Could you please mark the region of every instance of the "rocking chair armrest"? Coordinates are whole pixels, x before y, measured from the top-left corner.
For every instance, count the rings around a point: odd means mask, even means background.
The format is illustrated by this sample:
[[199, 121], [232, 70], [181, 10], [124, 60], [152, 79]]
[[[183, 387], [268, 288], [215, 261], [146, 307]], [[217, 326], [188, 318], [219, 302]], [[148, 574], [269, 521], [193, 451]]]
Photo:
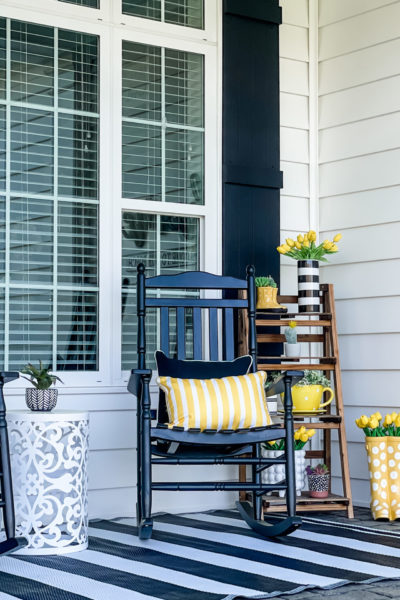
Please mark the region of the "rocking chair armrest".
[[288, 371], [284, 374], [282, 374], [280, 378], [275, 381], [273, 385], [269, 387], [266, 391], [266, 396], [268, 397], [278, 395], [285, 392], [285, 377], [287, 376], [291, 378], [291, 384], [290, 382], [291, 387], [297, 383], [298, 381], [304, 377], [304, 371]]
[[142, 384], [148, 385], [152, 375], [152, 369], [132, 369], [130, 377], [127, 388], [129, 392], [133, 394], [134, 396], [138, 397], [142, 388]]

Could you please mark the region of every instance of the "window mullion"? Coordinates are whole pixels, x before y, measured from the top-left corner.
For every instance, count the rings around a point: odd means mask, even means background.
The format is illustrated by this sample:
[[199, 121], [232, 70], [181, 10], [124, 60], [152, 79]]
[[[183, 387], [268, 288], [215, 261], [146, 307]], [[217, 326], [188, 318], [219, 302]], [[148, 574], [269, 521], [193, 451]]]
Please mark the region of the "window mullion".
[[57, 322], [58, 318], [57, 311], [57, 293], [58, 271], [58, 156], [59, 152], [58, 147], [58, 28], [54, 28], [54, 118], [53, 123], [54, 145], [54, 170], [53, 193], [54, 197], [53, 212], [53, 302], [53, 330], [52, 353], [52, 366], [53, 370], [57, 369]]
[[8, 17], [6, 21], [6, 113], [6, 181], [5, 234], [5, 302], [4, 325], [4, 369], [8, 371], [9, 357], [9, 333], [10, 311], [9, 301], [10, 299], [10, 290], [9, 286], [10, 282], [10, 180], [11, 158], [11, 64], [11, 21]]
[[165, 163], [166, 157], [166, 152], [165, 148], [166, 144], [166, 128], [165, 105], [165, 49], [163, 46], [161, 49], [161, 160], [162, 178], [161, 201], [164, 202], [166, 201], [165, 195], [166, 185], [165, 177], [166, 175], [166, 167]]

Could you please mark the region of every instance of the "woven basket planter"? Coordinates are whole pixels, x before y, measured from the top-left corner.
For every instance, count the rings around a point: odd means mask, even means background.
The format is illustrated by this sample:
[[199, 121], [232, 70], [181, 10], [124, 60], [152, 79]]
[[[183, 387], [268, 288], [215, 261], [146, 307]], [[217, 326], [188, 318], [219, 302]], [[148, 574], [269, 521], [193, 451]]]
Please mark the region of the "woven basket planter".
[[54, 388], [50, 389], [45, 389], [27, 388], [25, 391], [25, 397], [26, 403], [29, 409], [33, 411], [50, 411], [56, 406], [57, 402], [58, 393], [58, 389]]

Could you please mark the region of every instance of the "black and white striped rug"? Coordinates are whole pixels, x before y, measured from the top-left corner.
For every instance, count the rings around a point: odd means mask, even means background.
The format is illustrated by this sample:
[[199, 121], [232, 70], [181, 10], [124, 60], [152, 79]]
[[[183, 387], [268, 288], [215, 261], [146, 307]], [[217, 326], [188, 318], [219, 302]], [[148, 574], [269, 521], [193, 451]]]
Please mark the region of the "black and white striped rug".
[[252, 532], [234, 511], [219, 511], [211, 513], [193, 514], [181, 516], [163, 515], [156, 518], [153, 539], [148, 541], [139, 541], [133, 519], [91, 523], [89, 549], [83, 552], [62, 556], [31, 557], [14, 555], [0, 558], [0, 600], [82, 600], [86, 599], [99, 600], [216, 600], [240, 598], [266, 598], [284, 593], [295, 593], [307, 587], [331, 588], [349, 583], [365, 583], [387, 578], [400, 578], [400, 537], [394, 533], [383, 532], [307, 518], [302, 528], [292, 535], [277, 541], [269, 541]]

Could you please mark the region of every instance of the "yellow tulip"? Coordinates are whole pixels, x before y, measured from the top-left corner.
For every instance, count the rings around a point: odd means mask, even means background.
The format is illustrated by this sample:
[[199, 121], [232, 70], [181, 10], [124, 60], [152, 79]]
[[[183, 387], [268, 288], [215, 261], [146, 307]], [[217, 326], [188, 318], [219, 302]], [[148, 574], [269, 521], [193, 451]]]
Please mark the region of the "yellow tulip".
[[305, 433], [306, 432], [306, 428], [303, 426], [301, 426], [298, 431], [301, 433]]
[[276, 440], [271, 440], [273, 441], [269, 441], [268, 444], [272, 446], [273, 445], [276, 443]]
[[308, 240], [311, 241], [316, 241], [316, 232], [312, 230], [311, 229], [308, 233]]
[[310, 242], [307, 240], [306, 239], [303, 243], [303, 247], [307, 247], [306, 248], [310, 247]]
[[380, 421], [382, 418], [382, 416], [380, 412], [378, 411], [376, 412], [375, 412], [373, 416], [377, 418]]
[[297, 237], [297, 241], [300, 243], [302, 243], [304, 240], [304, 236], [301, 234], [300, 233]]
[[293, 247], [295, 243], [293, 239], [289, 238], [286, 239], [286, 243], [289, 247]]
[[296, 321], [292, 320], [290, 322], [289, 320], [288, 326], [291, 328], [295, 328], [297, 324]]
[[360, 419], [355, 419], [355, 423], [357, 427], [362, 428], [361, 421]]
[[332, 244], [331, 248], [330, 249], [331, 252], [337, 252], [338, 250], [338, 248], [336, 244]]
[[294, 438], [295, 440], [299, 440], [300, 438], [300, 432], [297, 430], [294, 434]]
[[383, 425], [386, 427], [391, 425], [393, 421], [392, 416], [389, 414], [388, 413], [385, 417]]
[[310, 437], [314, 436], [316, 432], [315, 429], [309, 429], [308, 432], [308, 436]]
[[279, 246], [278, 245], [277, 250], [280, 254], [286, 254], [286, 252], [283, 247], [284, 246]]
[[298, 241], [295, 242], [295, 247], [300, 250], [301, 248], [301, 243]]
[[286, 244], [283, 244], [282, 247], [285, 251], [285, 252], [289, 252], [290, 250], [290, 246]]
[[330, 250], [332, 248], [333, 244], [333, 243], [328, 240], [325, 240], [323, 243], [323, 248], [327, 250]]
[[397, 417], [399, 415], [395, 412], [394, 411], [391, 415], [392, 419], [393, 422]]
[[340, 233], [336, 234], [334, 238], [333, 239], [333, 240], [335, 243], [340, 241], [342, 239], [342, 235], [343, 234]]
[[394, 422], [394, 423], [396, 427], [400, 427], [400, 415], [399, 415]]
[[302, 442], [306, 442], [308, 441], [308, 437], [307, 433], [305, 433], [300, 435], [300, 441]]
[[304, 241], [308, 241], [308, 233], [305, 233], [304, 236]]
[[377, 419], [373, 418], [371, 419], [369, 419], [369, 421], [368, 426], [372, 429], [376, 429], [379, 425], [379, 423]]

